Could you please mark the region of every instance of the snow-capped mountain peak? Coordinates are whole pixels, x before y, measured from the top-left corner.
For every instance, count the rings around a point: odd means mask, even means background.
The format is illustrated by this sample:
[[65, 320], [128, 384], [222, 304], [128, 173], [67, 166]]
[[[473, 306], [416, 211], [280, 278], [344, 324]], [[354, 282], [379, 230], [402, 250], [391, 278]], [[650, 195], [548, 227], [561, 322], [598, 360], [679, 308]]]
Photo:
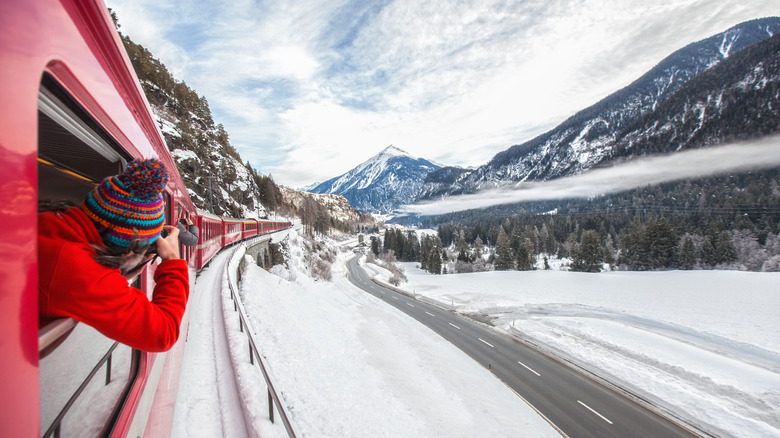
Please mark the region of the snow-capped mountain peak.
[[334, 193], [342, 195], [347, 198], [353, 207], [368, 213], [391, 213], [398, 205], [410, 202], [416, 198], [428, 173], [442, 167], [424, 159], [412, 157], [409, 153], [395, 146], [390, 145], [377, 154], [348, 172], [340, 176], [320, 184], [311, 190], [315, 193]]
[[402, 156], [413, 158], [409, 153], [404, 150], [397, 147], [391, 144], [384, 149], [372, 159], [379, 159]]

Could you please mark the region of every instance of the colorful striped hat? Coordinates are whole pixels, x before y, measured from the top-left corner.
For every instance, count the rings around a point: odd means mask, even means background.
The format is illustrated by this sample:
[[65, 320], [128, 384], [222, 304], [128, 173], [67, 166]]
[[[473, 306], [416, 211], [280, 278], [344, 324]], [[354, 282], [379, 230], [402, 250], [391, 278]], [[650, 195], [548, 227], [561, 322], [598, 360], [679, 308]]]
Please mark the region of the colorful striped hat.
[[149, 243], [155, 241], [162, 231], [164, 223], [164, 203], [161, 194], [170, 176], [161, 161], [155, 159], [135, 160], [129, 163], [124, 173], [106, 178], [90, 192], [80, 207], [95, 223], [105, 242], [124, 247], [129, 247], [132, 240], [139, 238]]

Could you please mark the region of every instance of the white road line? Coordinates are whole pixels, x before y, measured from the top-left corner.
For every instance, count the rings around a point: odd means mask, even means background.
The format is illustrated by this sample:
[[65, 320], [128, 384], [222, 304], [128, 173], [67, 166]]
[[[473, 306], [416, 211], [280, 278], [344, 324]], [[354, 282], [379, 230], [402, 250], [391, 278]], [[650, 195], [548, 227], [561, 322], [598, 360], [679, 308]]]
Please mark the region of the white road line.
[[579, 400], [577, 400], [577, 402], [598, 416], [605, 421], [610, 424], [613, 424], [613, 422], [608, 419], [587, 405]]
[[478, 338], [480, 341], [484, 343], [493, 348], [496, 348], [493, 345], [484, 340], [480, 338]]
[[398, 300], [398, 298], [394, 296], [392, 296], [393, 299]]
[[528, 370], [530, 371], [538, 376], [540, 376], [541, 375], [523, 363], [519, 361], [517, 362]]
[[461, 328], [451, 323], [448, 324], [454, 327], [459, 330], [461, 329]]
[[406, 303], [407, 305], [411, 307], [416, 307], [414, 305], [410, 303]]
[[426, 311], [425, 313], [433, 317], [435, 317], [435, 315], [431, 313]]

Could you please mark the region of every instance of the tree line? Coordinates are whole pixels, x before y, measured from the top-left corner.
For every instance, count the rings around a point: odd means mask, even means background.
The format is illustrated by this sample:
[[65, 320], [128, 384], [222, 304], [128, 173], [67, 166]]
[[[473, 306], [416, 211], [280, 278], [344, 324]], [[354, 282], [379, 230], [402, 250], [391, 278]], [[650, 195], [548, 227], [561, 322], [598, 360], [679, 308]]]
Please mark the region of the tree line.
[[419, 219], [419, 227], [436, 229], [443, 248], [448, 248], [448, 257], [442, 261], [458, 272], [488, 269], [544, 269], [546, 263], [554, 259], [571, 261], [571, 270], [598, 271], [606, 264], [612, 269], [638, 270], [719, 268], [774, 271], [780, 263], [780, 247], [777, 242], [780, 231], [780, 168], [763, 171], [682, 181], [640, 188], [622, 193], [588, 199], [520, 203]]

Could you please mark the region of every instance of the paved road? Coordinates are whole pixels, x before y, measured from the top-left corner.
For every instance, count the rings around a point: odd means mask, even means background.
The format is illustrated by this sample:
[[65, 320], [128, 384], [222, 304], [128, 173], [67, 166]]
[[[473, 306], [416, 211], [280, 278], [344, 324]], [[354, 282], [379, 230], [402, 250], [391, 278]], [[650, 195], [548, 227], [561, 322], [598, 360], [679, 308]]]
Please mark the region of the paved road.
[[410, 315], [439, 334], [490, 370], [522, 397], [561, 431], [570, 437], [691, 437], [697, 436], [567, 366], [508, 336], [499, 333], [463, 317], [380, 286], [373, 282], [358, 264], [359, 254], [348, 262], [350, 279], [355, 285]]

